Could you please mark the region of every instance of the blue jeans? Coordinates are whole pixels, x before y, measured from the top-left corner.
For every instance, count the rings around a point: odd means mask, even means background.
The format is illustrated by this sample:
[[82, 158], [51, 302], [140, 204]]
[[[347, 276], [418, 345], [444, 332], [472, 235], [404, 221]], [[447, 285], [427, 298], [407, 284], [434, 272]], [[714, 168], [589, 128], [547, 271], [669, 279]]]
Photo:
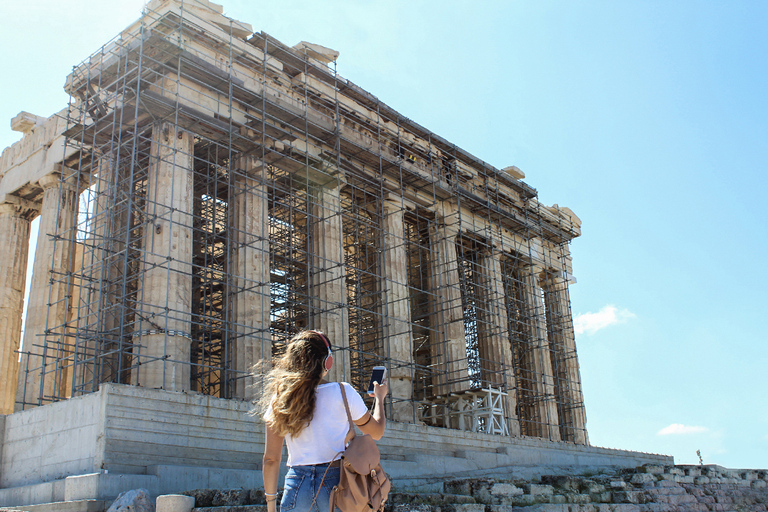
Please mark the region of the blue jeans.
[[312, 512], [329, 512], [329, 500], [332, 489], [339, 483], [340, 475], [340, 467], [328, 468], [328, 464], [308, 466], [296, 466], [290, 467], [286, 476], [280, 510], [282, 512], [310, 512], [310, 507], [317, 494], [315, 504], [312, 508]]

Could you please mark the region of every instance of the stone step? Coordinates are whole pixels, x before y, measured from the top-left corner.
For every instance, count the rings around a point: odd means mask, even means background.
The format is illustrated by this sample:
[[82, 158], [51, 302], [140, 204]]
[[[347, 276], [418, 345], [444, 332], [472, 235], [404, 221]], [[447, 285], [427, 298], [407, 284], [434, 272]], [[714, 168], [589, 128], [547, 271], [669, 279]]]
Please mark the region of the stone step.
[[34, 505], [25, 505], [10, 507], [4, 507], [0, 508], [0, 512], [104, 512], [107, 506], [107, 502], [100, 500], [76, 500], [72, 501], [67, 501]]

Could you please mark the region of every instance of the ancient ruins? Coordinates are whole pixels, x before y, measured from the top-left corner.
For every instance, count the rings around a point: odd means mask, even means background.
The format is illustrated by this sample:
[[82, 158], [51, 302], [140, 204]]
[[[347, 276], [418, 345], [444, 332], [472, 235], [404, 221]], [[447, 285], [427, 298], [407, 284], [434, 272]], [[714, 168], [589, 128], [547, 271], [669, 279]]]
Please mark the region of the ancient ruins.
[[[595, 455], [600, 451], [589, 446], [569, 296], [573, 279], [569, 242], [580, 234], [580, 219], [566, 207], [542, 205], [518, 167], [495, 168], [397, 112], [335, 71], [338, 52], [305, 41], [291, 47], [224, 15], [221, 6], [202, 0], [151, 0], [140, 19], [76, 67], [64, 85], [72, 100], [63, 110], [45, 119], [22, 111], [11, 124], [24, 138], [3, 152], [0, 164], [0, 275], [3, 281], [0, 394], [5, 432], [0, 487], [31, 485], [104, 471], [147, 476], [163, 465], [197, 466], [188, 456], [143, 464], [109, 456], [111, 444], [99, 445], [100, 455], [71, 455], [33, 475], [10, 474], [13, 440], [26, 436], [15, 422], [68, 425], [67, 419], [51, 420], [46, 410], [72, 413], [100, 392], [104, 403], [136, 404], [142, 401], [177, 401], [176, 424], [184, 407], [217, 407], [241, 418], [261, 386], [248, 368], [280, 353], [286, 340], [301, 328], [323, 329], [335, 347], [334, 377], [362, 388], [373, 365], [386, 364], [392, 377], [388, 416], [397, 422], [391, 442], [390, 458], [408, 462], [406, 439], [417, 438], [465, 453], [495, 443], [488, 451], [510, 457], [514, 450]], [[20, 341], [30, 221], [41, 217], [24, 336]], [[260, 456], [249, 453], [247, 459], [214, 466], [256, 472]], [[109, 418], [119, 407], [104, 406], [94, 417]], [[631, 457], [606, 450], [599, 457]], [[144, 411], [167, 411], [159, 406], [142, 405]], [[115, 423], [93, 421], [107, 432]]]

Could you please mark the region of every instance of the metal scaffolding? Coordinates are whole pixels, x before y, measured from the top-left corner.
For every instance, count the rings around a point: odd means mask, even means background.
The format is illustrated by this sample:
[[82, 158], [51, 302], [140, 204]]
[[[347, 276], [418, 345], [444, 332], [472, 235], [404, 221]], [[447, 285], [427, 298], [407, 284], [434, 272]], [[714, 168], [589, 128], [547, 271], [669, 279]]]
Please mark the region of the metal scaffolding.
[[[568, 244], [580, 231], [576, 220], [536, 201], [536, 191], [509, 173], [493, 167], [411, 121], [337, 73], [335, 63], [313, 45], [287, 46], [264, 33], [240, 35], [237, 22], [213, 27], [209, 16], [187, 2], [178, 8], [144, 12], [142, 18], [76, 68], [66, 83], [70, 96], [66, 145], [77, 150], [61, 165], [61, 187], [73, 187], [80, 194], [72, 227], [52, 234], [54, 244], [64, 244], [72, 255], [70, 268], [51, 262], [52, 284], [70, 292], [49, 297], [47, 327], [33, 350], [26, 346], [20, 386], [38, 379], [39, 394], [20, 393], [22, 409], [93, 392], [105, 381], [144, 386], [150, 369], [162, 364], [162, 388], [181, 372], [187, 390], [225, 398], [249, 398], [244, 386], [253, 384], [242, 353], [258, 354], [264, 361], [279, 355], [291, 335], [305, 328], [326, 329], [330, 321], [343, 327], [332, 341], [343, 377], [362, 390], [374, 365], [385, 364], [393, 377], [411, 383], [410, 396], [391, 394], [386, 407], [403, 412], [398, 420], [446, 427], [587, 443], [584, 410], [568, 293], [571, 266]], [[64, 300], [66, 315], [55, 313]]]

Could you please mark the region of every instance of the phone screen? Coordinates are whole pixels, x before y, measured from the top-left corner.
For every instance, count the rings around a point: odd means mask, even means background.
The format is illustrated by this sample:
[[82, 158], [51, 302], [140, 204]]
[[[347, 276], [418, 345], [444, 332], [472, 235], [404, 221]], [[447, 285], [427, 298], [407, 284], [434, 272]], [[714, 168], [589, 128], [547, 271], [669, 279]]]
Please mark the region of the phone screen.
[[377, 366], [373, 368], [370, 381], [369, 383], [367, 393], [372, 394], [374, 390], [374, 382], [378, 382], [381, 385], [383, 381], [386, 374], [386, 368]]

